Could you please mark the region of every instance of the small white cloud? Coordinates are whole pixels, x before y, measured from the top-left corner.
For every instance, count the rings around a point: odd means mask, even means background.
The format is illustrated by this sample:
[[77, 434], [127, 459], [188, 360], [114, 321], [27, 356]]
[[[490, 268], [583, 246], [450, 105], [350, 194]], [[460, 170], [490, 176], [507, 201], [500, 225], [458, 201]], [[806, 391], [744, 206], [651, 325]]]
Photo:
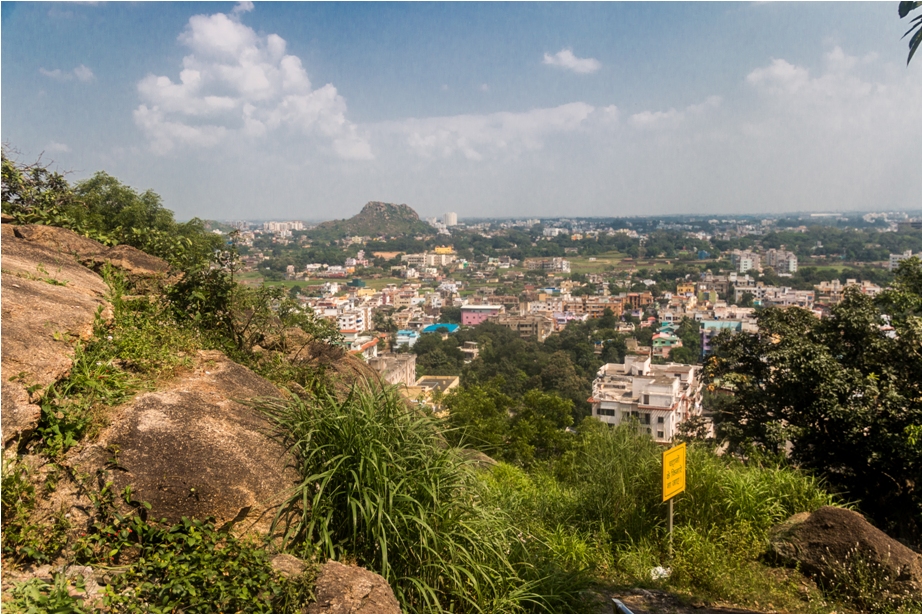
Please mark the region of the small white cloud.
[[595, 72], [601, 68], [601, 64], [597, 59], [591, 58], [577, 58], [570, 48], [566, 48], [553, 55], [546, 53], [544, 55], [543, 64], [563, 68], [581, 74], [587, 74]]
[[95, 76], [92, 70], [85, 65], [81, 64], [81, 65], [74, 69], [74, 74], [77, 79], [82, 82], [89, 82], [94, 80]]
[[490, 89], [489, 85], [485, 83], [484, 83], [479, 86], [480, 91], [484, 92], [488, 92]]
[[631, 115], [629, 120], [632, 126], [642, 129], [659, 129], [672, 128], [678, 126], [684, 118], [684, 113], [673, 108], [666, 111], [645, 111]]
[[447, 84], [443, 84], [440, 89], [442, 90], [440, 91], [447, 91], [449, 90], [449, 86]]
[[42, 67], [39, 70], [40, 73], [45, 76], [59, 81], [66, 81], [72, 78], [69, 73], [65, 73], [59, 69], [48, 70]]
[[82, 82], [89, 82], [94, 80], [95, 76], [91, 69], [85, 65], [81, 64], [72, 71], [63, 71], [59, 69], [48, 70], [42, 67], [38, 70], [42, 75], [61, 82], [71, 81], [76, 79]]
[[809, 71], [805, 68], [793, 65], [783, 59], [773, 59], [769, 66], [753, 70], [746, 78], [747, 83], [757, 87], [763, 87], [772, 92], [777, 93], [781, 91], [795, 91], [806, 85], [809, 80]]
[[238, 15], [244, 13], [249, 12], [254, 10], [254, 3], [248, 0], [238, 2], [236, 6], [232, 10], [232, 15]]
[[44, 151], [51, 153], [65, 153], [70, 152], [70, 147], [66, 144], [53, 141], [44, 147]]
[[629, 123], [634, 127], [640, 129], [651, 129], [655, 130], [672, 129], [679, 127], [689, 116], [700, 116], [712, 109], [719, 107], [723, 100], [720, 96], [710, 96], [701, 103], [689, 105], [683, 110], [671, 108], [667, 111], [643, 111], [630, 116]]

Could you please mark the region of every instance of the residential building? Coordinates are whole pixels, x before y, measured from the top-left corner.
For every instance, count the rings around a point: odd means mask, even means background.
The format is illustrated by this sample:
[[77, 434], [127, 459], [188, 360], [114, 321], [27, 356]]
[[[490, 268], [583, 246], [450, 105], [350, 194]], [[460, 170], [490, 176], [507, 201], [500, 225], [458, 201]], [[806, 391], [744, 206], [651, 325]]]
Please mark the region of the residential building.
[[554, 330], [554, 321], [550, 318], [545, 316], [537, 315], [518, 316], [505, 314], [501, 314], [490, 318], [490, 321], [515, 331], [523, 338], [532, 337], [536, 337], [538, 341], [544, 341]]
[[376, 370], [380, 375], [383, 380], [392, 385], [414, 386], [416, 380], [416, 355], [412, 353], [398, 354], [387, 353], [389, 354], [381, 354], [374, 358], [368, 361], [369, 366]]
[[551, 258], [526, 258], [524, 262], [526, 270], [534, 270], [569, 273], [570, 271], [570, 262], [564, 258], [556, 257]]
[[859, 282], [855, 279], [847, 279], [844, 285], [837, 279], [830, 281], [824, 281], [819, 284], [815, 285], [817, 296], [817, 302], [829, 305], [833, 305], [839, 303], [842, 299], [847, 288], [855, 287], [861, 293], [871, 297], [875, 296], [881, 292], [881, 287], [871, 282], [865, 281]]
[[490, 318], [503, 312], [503, 307], [499, 305], [485, 304], [487, 305], [465, 305], [461, 307], [462, 326], [476, 326]]
[[666, 444], [674, 440], [679, 426], [690, 418], [701, 415], [701, 394], [700, 367], [673, 363], [665, 365], [652, 365], [649, 356], [627, 355], [623, 364], [610, 363], [601, 367], [593, 384], [592, 396], [589, 400], [592, 405], [592, 415], [603, 422], [614, 425], [623, 424], [634, 424], [640, 433], [648, 435], [656, 442]]
[[913, 255], [911, 250], [907, 250], [901, 254], [890, 254], [889, 259], [889, 265], [888, 270], [893, 271], [897, 269], [900, 262], [907, 259], [912, 257]]
[[771, 249], [767, 250], [765, 259], [766, 265], [771, 267], [779, 274], [792, 274], [797, 272], [798, 268], [798, 263], [797, 256], [792, 252], [786, 251], [783, 245], [781, 249]]
[[733, 250], [731, 253], [731, 260], [734, 266], [739, 273], [745, 273], [750, 270], [761, 271], [761, 259], [760, 255], [754, 252], [746, 250]]
[[398, 330], [396, 334], [395, 345], [396, 347], [406, 346], [412, 348], [419, 339], [420, 333], [413, 330], [407, 330]]
[[443, 224], [447, 227], [456, 226], [458, 223], [458, 218], [456, 212], [448, 212], [443, 215]]

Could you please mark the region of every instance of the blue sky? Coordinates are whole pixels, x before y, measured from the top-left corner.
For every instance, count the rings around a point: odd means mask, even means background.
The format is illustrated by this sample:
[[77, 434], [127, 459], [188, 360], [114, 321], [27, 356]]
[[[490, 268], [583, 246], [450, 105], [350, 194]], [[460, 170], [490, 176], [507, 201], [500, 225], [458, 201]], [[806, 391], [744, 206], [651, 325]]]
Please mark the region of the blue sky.
[[179, 217], [332, 219], [354, 214], [369, 200], [407, 203], [425, 216], [454, 210], [461, 216], [610, 216], [685, 213], [746, 213], [821, 210], [919, 208], [922, 176], [918, 171], [922, 124], [922, 59], [906, 68], [905, 20], [897, 19], [896, 3], [216, 3], [2, 3], [2, 139], [25, 162], [40, 155], [77, 180], [102, 169], [139, 189], [153, 188]]

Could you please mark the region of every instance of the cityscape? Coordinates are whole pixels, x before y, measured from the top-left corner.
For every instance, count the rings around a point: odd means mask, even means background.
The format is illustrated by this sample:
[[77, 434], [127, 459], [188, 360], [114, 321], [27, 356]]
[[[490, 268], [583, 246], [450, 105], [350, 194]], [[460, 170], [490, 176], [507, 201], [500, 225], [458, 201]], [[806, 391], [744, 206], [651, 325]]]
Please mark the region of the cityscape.
[[340, 614], [922, 614], [922, 175], [918, 171], [922, 124], [922, 2], [514, 2], [28, 2], [2, 1], [2, 283], [0, 609], [11, 614], [171, 613]]

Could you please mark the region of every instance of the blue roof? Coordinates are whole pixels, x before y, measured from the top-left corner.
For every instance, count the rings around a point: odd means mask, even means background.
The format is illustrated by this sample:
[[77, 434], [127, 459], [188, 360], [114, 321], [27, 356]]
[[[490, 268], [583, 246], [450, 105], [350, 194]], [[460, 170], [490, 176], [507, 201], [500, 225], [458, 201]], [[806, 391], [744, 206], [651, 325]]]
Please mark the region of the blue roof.
[[422, 329], [422, 333], [432, 333], [439, 332], [439, 329], [442, 328], [446, 329], [449, 334], [456, 332], [460, 326], [459, 324], [445, 323], [438, 323], [436, 324], [430, 325]]

